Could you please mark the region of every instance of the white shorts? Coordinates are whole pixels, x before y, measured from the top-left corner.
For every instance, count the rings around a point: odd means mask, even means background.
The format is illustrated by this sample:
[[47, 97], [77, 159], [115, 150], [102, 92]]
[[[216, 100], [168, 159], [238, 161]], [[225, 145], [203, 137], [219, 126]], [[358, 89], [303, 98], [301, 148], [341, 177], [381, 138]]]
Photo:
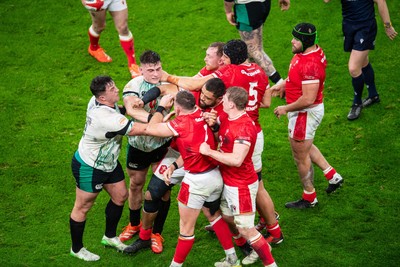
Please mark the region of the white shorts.
[[314, 139], [315, 133], [323, 118], [324, 114], [324, 104], [322, 103], [310, 108], [299, 111], [292, 112], [288, 112], [288, 121], [289, 119], [288, 127], [289, 137], [295, 140], [301, 141], [303, 140]]
[[[163, 174], [172, 163], [176, 161], [177, 158], [179, 158], [180, 154], [179, 152], [175, 150], [170, 147], [168, 147], [168, 151], [164, 157], [159, 163], [155, 171], [154, 170], [154, 175], [158, 178], [162, 180], [164, 180], [164, 178]], [[180, 184], [183, 179], [185, 175], [185, 171], [184, 171], [183, 167], [174, 171], [171, 178], [171, 184]]]
[[180, 203], [188, 207], [195, 209], [201, 209], [205, 202], [212, 202], [220, 198], [222, 193], [223, 185], [223, 181], [218, 167], [210, 171], [198, 174], [194, 174], [186, 172], [186, 174], [181, 184], [181, 187], [177, 198]]
[[262, 167], [262, 154], [264, 146], [264, 137], [262, 129], [257, 135], [257, 137], [253, 154], [252, 155], [252, 159], [255, 171], [261, 171]]
[[127, 9], [127, 1], [125, 0], [104, 0], [104, 5], [103, 3], [102, 9], [105, 9], [109, 11], [120, 11], [126, 9]]
[[238, 227], [245, 228], [249, 228], [254, 227], [254, 223], [256, 208], [256, 197], [259, 184], [258, 180], [251, 184], [246, 187], [235, 187], [224, 185], [224, 189], [222, 194], [221, 203], [221, 210], [224, 215], [230, 216], [234, 216], [235, 223]]

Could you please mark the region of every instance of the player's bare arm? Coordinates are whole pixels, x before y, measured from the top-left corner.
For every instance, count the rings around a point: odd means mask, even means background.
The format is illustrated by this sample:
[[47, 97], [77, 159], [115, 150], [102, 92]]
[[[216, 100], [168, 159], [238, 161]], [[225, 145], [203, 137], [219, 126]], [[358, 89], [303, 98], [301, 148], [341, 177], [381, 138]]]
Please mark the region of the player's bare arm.
[[282, 98], [285, 93], [285, 91], [286, 79], [284, 82], [280, 83], [278, 83], [273, 86], [269, 89], [271, 92], [271, 96], [276, 97], [276, 96], [280, 96]]
[[133, 124], [131, 129], [127, 135], [132, 136], [141, 135], [145, 135], [146, 133], [147, 124], [136, 122], [132, 122]]
[[319, 83], [313, 83], [311, 84], [306, 84], [302, 85], [302, 96], [300, 97], [294, 102], [290, 104], [286, 105], [279, 106], [275, 108], [274, 113], [278, 119], [282, 115], [286, 115], [288, 111], [289, 112], [301, 110], [309, 107], [314, 104], [318, 91], [319, 87]]
[[[175, 160], [175, 164], [171, 164], [163, 174], [164, 178], [165, 184], [169, 185], [170, 184], [170, 180], [173, 173], [176, 169], [182, 167], [184, 163], [183, 160], [182, 156], [180, 156]], [[176, 163], [176, 167], [175, 165]]]
[[155, 113], [152, 117], [149, 123], [146, 128], [145, 133], [147, 135], [149, 135], [161, 137], [170, 137], [174, 136], [174, 134], [172, 130], [168, 127], [167, 123], [163, 122], [162, 122], [164, 117], [163, 112], [166, 108], [171, 108], [173, 103], [173, 96], [171, 95], [166, 95], [161, 99], [158, 107]]
[[271, 104], [272, 94], [272, 92], [270, 88], [266, 88], [268, 89], [266, 90], [262, 100], [260, 104], [260, 107], [263, 108], [269, 108]]
[[246, 156], [249, 151], [250, 147], [248, 144], [245, 144], [235, 143], [232, 153], [223, 153], [219, 151], [211, 149], [209, 145], [205, 142], [201, 144], [199, 152], [204, 155], [208, 156], [226, 165], [236, 167], [240, 167], [242, 164]]
[[228, 21], [230, 25], [236, 26], [236, 23], [233, 10], [234, 2], [235, 1], [224, 1], [224, 7], [227, 21]]
[[385, 32], [389, 39], [393, 40], [397, 35], [399, 33], [397, 33], [392, 25], [390, 18], [389, 12], [386, 1], [384, 0], [374, 0], [378, 7], [378, 11], [382, 20], [382, 21], [384, 24]]
[[148, 103], [156, 99], [160, 96], [163, 96], [169, 94], [173, 96], [175, 96], [178, 91], [179, 93], [179, 88], [177, 85], [173, 84], [162, 84], [164, 85], [159, 85], [152, 88], [147, 91], [142, 97], [143, 98], [137, 98], [133, 101], [131, 101], [133, 108], [141, 108]]
[[135, 119], [143, 122], [147, 122], [148, 121], [149, 113], [147, 112], [142, 108], [137, 108], [133, 107], [137, 105], [137, 102], [141, 101], [141, 99], [139, 97], [135, 96], [125, 96], [123, 99], [124, 105], [126, 109], [126, 114]]
[[189, 77], [177, 76], [171, 75], [165, 72], [164, 72], [162, 80], [165, 81], [169, 83], [174, 84], [184, 89], [191, 91], [197, 91], [201, 90], [202, 86], [210, 79], [214, 77], [212, 74], [202, 77], [198, 78], [194, 77]]

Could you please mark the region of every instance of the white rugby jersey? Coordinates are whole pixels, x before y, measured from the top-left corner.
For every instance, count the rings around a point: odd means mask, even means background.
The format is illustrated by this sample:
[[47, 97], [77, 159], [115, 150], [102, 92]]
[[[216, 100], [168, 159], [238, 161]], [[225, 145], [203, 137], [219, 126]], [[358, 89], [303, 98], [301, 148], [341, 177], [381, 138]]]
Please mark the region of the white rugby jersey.
[[[142, 151], [146, 152], [150, 152], [160, 147], [172, 138], [168, 138], [149, 136], [141, 136], [129, 136], [128, 141], [131, 146]], [[130, 96], [134, 96], [142, 98], [145, 93], [150, 89], [155, 86], [161, 85], [162, 83], [153, 84], [149, 83], [144, 80], [143, 76], [138, 76], [130, 81], [124, 88], [123, 93], [123, 97]], [[154, 114], [158, 106], [161, 96], [156, 99], [152, 101], [144, 106], [144, 110], [150, 113], [150, 114]], [[135, 122], [139, 120], [134, 119]], [[147, 122], [142, 123], [148, 123]]]
[[[113, 108], [103, 105], [102, 105], [95, 101], [95, 97], [93, 96], [88, 105], [85, 128], [81, 139], [79, 143], [78, 151], [80, 156], [85, 163], [94, 168], [107, 172], [113, 171], [117, 165], [117, 162], [120, 152], [122, 140], [122, 135], [129, 133], [132, 127], [133, 123], [121, 114], [117, 105]], [[119, 134], [114, 133], [119, 131]]]

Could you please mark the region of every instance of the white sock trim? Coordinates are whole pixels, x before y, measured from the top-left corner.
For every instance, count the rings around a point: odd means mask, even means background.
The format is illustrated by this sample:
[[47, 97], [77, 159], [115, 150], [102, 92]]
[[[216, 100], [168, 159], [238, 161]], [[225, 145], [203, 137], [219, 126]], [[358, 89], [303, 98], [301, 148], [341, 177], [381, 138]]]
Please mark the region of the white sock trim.
[[133, 36], [131, 32], [129, 30], [129, 34], [126, 36], [119, 35], [119, 39], [122, 41], [129, 41], [134, 38], [133, 37]]

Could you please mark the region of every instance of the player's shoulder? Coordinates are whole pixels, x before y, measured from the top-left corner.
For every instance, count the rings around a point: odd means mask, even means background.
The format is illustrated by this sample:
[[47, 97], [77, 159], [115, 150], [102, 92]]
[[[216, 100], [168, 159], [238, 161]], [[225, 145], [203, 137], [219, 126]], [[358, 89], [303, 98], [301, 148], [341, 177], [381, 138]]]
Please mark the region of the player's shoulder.
[[143, 77], [144, 76], [137, 76], [129, 81], [125, 86], [123, 90], [124, 92], [129, 91], [135, 91], [139, 89], [145, 81]]

